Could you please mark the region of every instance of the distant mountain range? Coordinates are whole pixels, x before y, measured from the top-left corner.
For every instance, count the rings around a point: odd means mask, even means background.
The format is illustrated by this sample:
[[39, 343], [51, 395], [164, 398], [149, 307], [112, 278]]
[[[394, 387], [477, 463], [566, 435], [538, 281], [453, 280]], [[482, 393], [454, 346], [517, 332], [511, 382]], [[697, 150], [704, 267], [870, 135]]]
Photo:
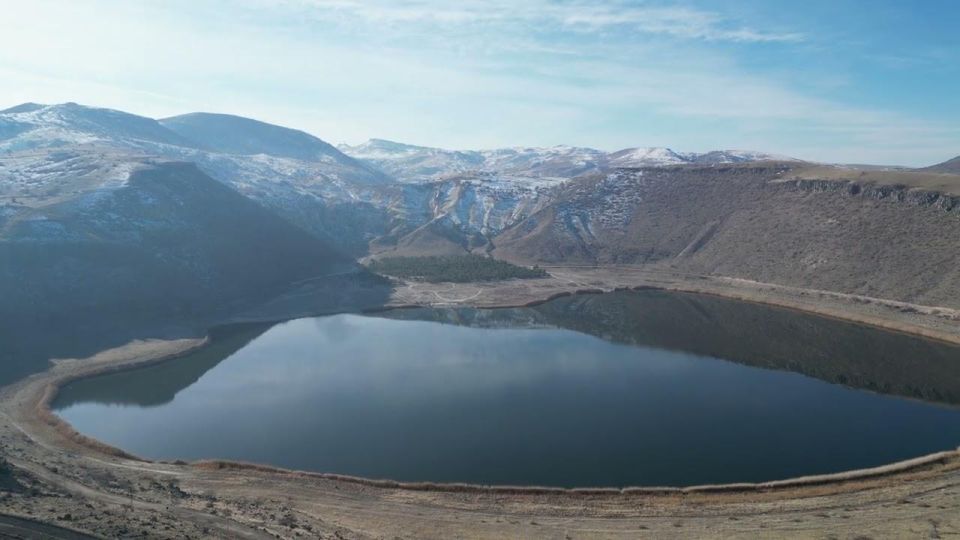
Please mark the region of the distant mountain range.
[[689, 164], [725, 164], [764, 161], [799, 161], [788, 157], [752, 151], [728, 150], [699, 153], [679, 153], [667, 148], [630, 148], [610, 153], [594, 149], [568, 146], [506, 148], [490, 150], [451, 150], [411, 145], [379, 139], [372, 139], [357, 146], [339, 145], [340, 150], [350, 156], [373, 165], [403, 182], [427, 182], [439, 180], [456, 174], [475, 173], [494, 173], [530, 177], [556, 177], [565, 178], [617, 168], [653, 167]]
[[960, 177], [955, 159], [925, 170], [823, 165], [752, 151], [677, 152], [666, 148], [632, 148], [611, 152], [568, 146], [455, 151], [374, 139], [360, 145], [335, 147], [305, 132], [231, 115], [197, 113], [157, 120], [118, 111], [74, 104], [42, 105], [30, 103], [0, 111], [0, 295], [8, 312], [44, 304], [36, 300], [55, 295], [60, 306], [89, 309], [131, 301], [190, 311], [206, 301], [227, 301], [246, 290], [260, 290], [308, 276], [351, 268], [355, 259], [367, 256], [480, 253], [523, 262], [595, 264], [623, 263], [664, 265], [675, 269], [947, 304], [960, 297], [960, 253], [953, 239], [960, 237]]
[[[612, 153], [577, 147], [511, 148], [481, 151], [450, 151], [374, 139], [363, 145], [337, 148], [304, 132], [233, 115], [196, 113], [157, 120], [113, 110], [87, 107], [73, 103], [46, 105], [27, 103], [0, 112], [0, 152], [8, 182], [0, 188], [0, 197], [16, 198], [20, 205], [46, 204], [63, 196], [63, 181], [90, 191], [119, 184], [140, 159], [155, 158], [196, 163], [201, 171], [276, 212], [283, 218], [348, 254], [364, 254], [372, 244], [375, 250], [402, 248], [410, 251], [435, 252], [482, 247], [494, 235], [544, 204], [549, 190], [577, 176], [625, 167], [731, 163], [773, 159], [777, 157], [756, 152], [712, 152], [704, 154], [679, 154], [667, 149], [630, 149]], [[0, 220], [15, 213], [9, 204], [0, 211]]]

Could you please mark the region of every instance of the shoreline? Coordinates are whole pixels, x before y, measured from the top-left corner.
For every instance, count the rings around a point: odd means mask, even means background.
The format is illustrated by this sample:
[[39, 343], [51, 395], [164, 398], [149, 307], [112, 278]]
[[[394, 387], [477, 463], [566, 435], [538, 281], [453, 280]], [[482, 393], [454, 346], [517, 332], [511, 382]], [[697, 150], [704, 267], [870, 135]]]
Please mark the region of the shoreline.
[[[403, 482], [287, 469], [261, 464], [212, 459], [189, 462], [149, 460], [133, 455], [78, 432], [50, 408], [60, 388], [76, 380], [145, 367], [191, 353], [210, 343], [210, 328], [206, 338], [136, 342], [102, 352], [90, 358], [54, 361], [49, 369], [0, 389], [0, 429], [9, 435], [18, 430], [24, 437], [23, 452], [10, 462], [25, 469], [43, 473], [35, 461], [52, 460], [62, 464], [47, 480], [59, 483], [65, 467], [103, 471], [96, 475], [120, 476], [139, 483], [150, 477], [178, 479], [239, 513], [216, 527], [233, 527], [238, 520], [250, 520], [242, 506], [246, 491], [239, 491], [240, 484], [273, 502], [297, 492], [297, 507], [306, 513], [318, 496], [325, 501], [323, 508], [337, 508], [341, 520], [362, 528], [370, 525], [370, 518], [354, 517], [336, 501], [346, 493], [371, 500], [369, 508], [398, 505], [411, 515], [379, 524], [387, 530], [404, 531], [413, 523], [424, 524], [422, 516], [432, 513], [473, 520], [468, 530], [448, 525], [452, 535], [464, 530], [473, 531], [465, 536], [495, 537], [516, 532], [514, 527], [491, 535], [471, 534], [493, 526], [479, 517], [505, 505], [520, 515], [538, 515], [537, 521], [560, 520], [564, 514], [607, 523], [607, 516], [667, 515], [680, 503], [689, 518], [718, 525], [711, 513], [749, 515], [772, 504], [782, 509], [763, 512], [783, 512], [784, 505], [805, 508], [822, 504], [837, 505], [836, 500], [887, 500], [899, 492], [940, 493], [947, 509], [960, 508], [960, 486], [960, 481], [960, 447], [870, 468], [755, 483], [737, 483], [681, 487], [657, 486], [577, 488], [530, 486], [489, 486], [457, 483]], [[566, 296], [603, 293], [627, 289], [649, 289], [710, 295], [791, 310], [960, 345], [960, 331], [951, 333], [935, 326], [942, 316], [928, 314], [929, 326], [886, 305], [885, 312], [870, 313], [879, 304], [830, 304], [819, 299], [778, 297], [756, 287], [778, 287], [766, 284], [743, 287], [720, 280], [665, 280], [646, 274], [629, 284], [614, 280], [602, 287], [567, 283], [526, 296], [506, 293], [512, 302], [498, 301], [496, 294], [481, 295], [476, 302], [452, 304], [464, 307], [491, 308], [528, 307]], [[365, 313], [395, 309], [452, 306], [445, 302], [408, 302], [399, 294], [390, 304], [376, 309], [356, 310]], [[162, 497], [166, 491], [150, 491], [136, 497]], [[279, 322], [290, 319], [263, 318], [258, 322]], [[189, 518], [194, 521], [207, 519], [202, 512]], [[498, 286], [485, 285], [485, 293], [499, 290]], [[543, 536], [535, 528], [525, 536]], [[171, 511], [169, 502], [156, 512]], [[669, 522], [663, 521], [664, 531], [670, 532]], [[53, 522], [70, 526], [52, 515]], [[251, 316], [239, 322], [253, 322]], [[938, 312], [946, 308], [926, 308]]]
[[960, 449], [941, 451], [880, 466], [816, 475], [809, 475], [756, 483], [748, 482], [683, 486], [571, 487], [494, 484], [489, 485], [451, 482], [410, 482], [290, 469], [265, 464], [215, 459], [206, 459], [188, 462], [189, 466], [215, 471], [249, 471], [290, 476], [295, 478], [332, 480], [376, 488], [415, 491], [458, 493], [514, 495], [527, 495], [594, 496], [598, 495], [621, 496], [648, 496], [733, 493], [742, 494], [753, 492], [769, 493], [800, 488], [834, 485], [858, 481], [894, 477], [901, 474], [934, 469], [940, 466], [960, 465]]
[[[715, 493], [780, 490], [889, 476], [960, 460], [960, 446], [953, 448], [877, 466], [823, 474], [806, 475], [762, 482], [740, 482], [686, 486], [563, 487], [528, 485], [493, 485], [453, 482], [413, 481], [409, 482], [285, 468], [268, 464], [210, 458], [186, 462], [188, 466], [212, 470], [247, 470], [307, 478], [320, 478], [382, 488], [421, 491], [516, 494], [520, 493], [589, 494], [651, 495], [685, 493]], [[38, 417], [70, 440], [91, 450], [115, 457], [147, 463], [170, 463], [168, 461], [143, 458], [79, 432], [71, 424], [55, 413], [51, 406], [63, 387], [78, 381], [115, 373], [140, 369], [183, 357], [209, 345], [211, 327], [206, 336], [183, 348], [162, 356], [125, 362], [102, 364], [91, 370], [69, 375], [48, 382], [40, 400], [36, 405]], [[781, 302], [773, 302], [710, 292], [704, 292], [683, 288], [668, 288], [644, 285], [631, 288], [619, 288], [608, 291], [600, 289], [580, 289], [552, 294], [547, 298], [512, 305], [485, 306], [481, 309], [505, 309], [537, 306], [563, 297], [606, 294], [611, 292], [652, 290], [709, 295], [737, 301], [791, 310], [839, 321], [861, 324], [885, 331], [960, 345], [960, 336], [933, 332], [929, 335], [920, 327], [890, 325], [884, 321], [860, 317], [845, 317], [828, 310], [821, 312]], [[359, 313], [380, 313], [400, 309], [431, 308], [429, 305], [409, 304], [363, 310]], [[282, 319], [263, 323], [281, 323], [290, 319]]]

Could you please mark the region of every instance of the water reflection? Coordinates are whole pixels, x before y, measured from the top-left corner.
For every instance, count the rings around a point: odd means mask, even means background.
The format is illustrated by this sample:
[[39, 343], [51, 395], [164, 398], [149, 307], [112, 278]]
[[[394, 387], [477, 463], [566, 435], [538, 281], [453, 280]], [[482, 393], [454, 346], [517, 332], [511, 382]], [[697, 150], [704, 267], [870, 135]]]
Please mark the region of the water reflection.
[[884, 393], [955, 404], [960, 403], [960, 349], [955, 346], [784, 309], [740, 302], [712, 296], [651, 290], [639, 292], [566, 297], [532, 308], [501, 310], [400, 310], [384, 313], [384, 317], [434, 321], [467, 326], [556, 326], [586, 333], [617, 342], [687, 352], [759, 367], [797, 372], [826, 381]]
[[56, 405], [63, 416], [83, 432], [147, 457], [192, 459], [214, 457], [271, 463], [288, 467], [403, 480], [578, 486], [756, 481], [872, 466], [956, 446], [960, 439], [960, 409], [855, 390], [783, 370], [860, 383], [865, 387], [956, 401], [958, 349], [943, 345], [789, 312], [714, 298], [652, 292], [566, 298], [526, 310], [403, 310], [372, 317], [346, 315], [293, 321], [272, 327], [228, 328], [209, 349], [166, 365], [79, 382], [65, 389]]

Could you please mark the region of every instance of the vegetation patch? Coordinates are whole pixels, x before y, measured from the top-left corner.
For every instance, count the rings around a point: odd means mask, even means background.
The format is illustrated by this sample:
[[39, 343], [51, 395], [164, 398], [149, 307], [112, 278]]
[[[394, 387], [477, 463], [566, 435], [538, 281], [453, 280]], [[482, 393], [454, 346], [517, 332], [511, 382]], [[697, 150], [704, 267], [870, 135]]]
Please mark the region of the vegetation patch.
[[375, 273], [407, 279], [430, 282], [460, 282], [495, 281], [518, 278], [522, 279], [547, 277], [547, 273], [537, 266], [531, 268], [515, 265], [504, 261], [477, 255], [451, 255], [446, 256], [394, 257], [376, 260], [369, 263], [368, 268]]

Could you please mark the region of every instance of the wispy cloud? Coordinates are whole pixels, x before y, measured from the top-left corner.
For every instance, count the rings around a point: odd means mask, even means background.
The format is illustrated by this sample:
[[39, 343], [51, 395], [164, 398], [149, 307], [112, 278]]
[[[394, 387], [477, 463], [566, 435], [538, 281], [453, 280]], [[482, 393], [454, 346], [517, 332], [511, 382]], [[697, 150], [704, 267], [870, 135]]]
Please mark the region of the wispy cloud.
[[664, 35], [683, 39], [750, 43], [755, 42], [795, 42], [803, 40], [804, 36], [797, 32], [771, 32], [761, 31], [713, 12], [686, 7], [656, 7], [627, 3], [571, 2], [561, 3], [539, 0], [520, 2], [499, 0], [450, 2], [434, 0], [410, 0], [398, 2], [379, 0], [356, 1], [352, 0], [281, 0], [282, 5], [310, 9], [310, 15], [317, 18], [334, 18], [343, 21], [350, 19], [375, 23], [408, 23], [413, 22], [461, 25], [501, 23], [508, 24], [524, 23], [530, 25], [543, 24], [560, 26], [581, 31], [602, 31], [616, 27], [649, 34]]
[[803, 34], [795, 32], [777, 33], [760, 31], [726, 19], [715, 13], [683, 7], [667, 8], [618, 8], [606, 5], [581, 6], [563, 8], [557, 13], [567, 25], [584, 27], [592, 29], [602, 29], [612, 26], [626, 26], [642, 32], [654, 34], [663, 34], [679, 38], [710, 41], [755, 42], [797, 42], [803, 40]]
[[[960, 151], [960, 131], [954, 110], [946, 107], [939, 117], [917, 115], [902, 103], [868, 102], [850, 94], [856, 78], [845, 70], [810, 75], [803, 67], [781, 61], [792, 51], [820, 47], [819, 38], [802, 27], [778, 30], [776, 25], [688, 7], [607, 1], [585, 2], [463, 0], [457, 4], [428, 0], [402, 2], [339, 0], [175, 0], [137, 3], [114, 0], [34, 0], [13, 6], [0, 21], [0, 81], [0, 104], [22, 101], [75, 101], [161, 117], [199, 109], [242, 114], [304, 129], [337, 143], [384, 137], [421, 144], [459, 148], [523, 145], [573, 144], [613, 149], [638, 145], [665, 145], [693, 151], [742, 146], [818, 160], [920, 164], [940, 161]], [[837, 73], [849, 78], [840, 91], [823, 83]], [[776, 70], [759, 68], [755, 59], [767, 53]]]

